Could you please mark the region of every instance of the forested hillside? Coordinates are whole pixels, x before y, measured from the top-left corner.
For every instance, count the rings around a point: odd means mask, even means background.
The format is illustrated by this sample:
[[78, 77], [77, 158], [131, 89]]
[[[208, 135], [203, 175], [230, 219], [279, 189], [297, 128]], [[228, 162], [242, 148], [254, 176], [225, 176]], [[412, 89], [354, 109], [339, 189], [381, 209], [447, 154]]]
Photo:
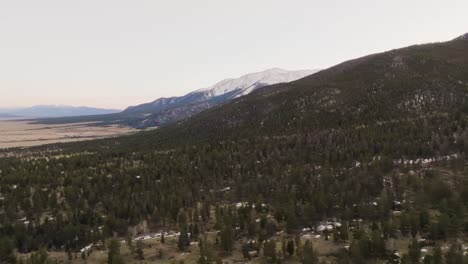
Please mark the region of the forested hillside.
[[[179, 254], [191, 251], [185, 263], [245, 262], [258, 263], [419, 263], [466, 263], [468, 223], [465, 212], [468, 205], [468, 183], [465, 154], [468, 150], [468, 40], [461, 38], [448, 42], [414, 46], [352, 60], [294, 82], [266, 87], [176, 124], [153, 131], [112, 139], [4, 151], [0, 153], [0, 255], [10, 263], [16, 258], [28, 263], [43, 263], [54, 260], [54, 254], [68, 252], [71, 261], [92, 263], [101, 250], [108, 248], [108, 263], [146, 261], [152, 263], [171, 263], [179, 260]], [[153, 233], [157, 248], [145, 249], [145, 239], [132, 251], [129, 243], [132, 239]], [[173, 237], [174, 249], [169, 249], [161, 235], [165, 232]], [[130, 253], [119, 253], [120, 246], [130, 249]], [[35, 255], [27, 259], [24, 254], [37, 251]]]

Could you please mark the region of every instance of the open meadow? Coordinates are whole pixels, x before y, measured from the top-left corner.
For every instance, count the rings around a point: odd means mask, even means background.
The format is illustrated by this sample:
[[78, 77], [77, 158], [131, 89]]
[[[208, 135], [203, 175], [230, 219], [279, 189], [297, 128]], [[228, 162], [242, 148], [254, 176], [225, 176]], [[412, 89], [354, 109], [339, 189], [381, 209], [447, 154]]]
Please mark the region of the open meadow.
[[135, 130], [130, 128], [116, 125], [112, 126], [93, 126], [92, 123], [77, 123], [62, 125], [53, 125], [35, 124], [25, 120], [0, 120], [0, 148], [25, 147], [41, 145], [62, 142], [68, 142], [88, 140], [116, 136], [134, 132]]

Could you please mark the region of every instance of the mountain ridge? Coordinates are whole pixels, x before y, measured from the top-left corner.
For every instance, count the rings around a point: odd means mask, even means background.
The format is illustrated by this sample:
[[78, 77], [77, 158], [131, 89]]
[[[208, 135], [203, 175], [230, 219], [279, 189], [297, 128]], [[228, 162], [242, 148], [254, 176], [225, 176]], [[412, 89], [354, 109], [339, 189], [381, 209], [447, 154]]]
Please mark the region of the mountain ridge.
[[468, 40], [468, 33], [464, 34], [456, 38], [455, 40]]
[[0, 109], [0, 113], [14, 116], [18, 117], [37, 118], [57, 117], [80, 116], [90, 115], [107, 114], [117, 113], [122, 110], [112, 109], [99, 108], [84, 106], [55, 105], [33, 105], [35, 106], [27, 107], [12, 108], [4, 109]]
[[273, 68], [267, 70], [244, 75], [238, 78], [230, 78], [219, 82], [214, 85], [207, 88], [199, 89], [181, 96], [165, 97], [146, 103], [129, 107], [119, 113], [107, 115], [85, 117], [52, 119], [39, 120], [38, 123], [66, 123], [92, 121], [102, 122], [102, 124], [121, 124], [138, 128], [158, 127], [163, 126], [183, 120], [215, 106], [246, 95], [255, 90], [262, 87], [281, 82], [287, 82], [299, 79], [318, 71], [319, 70], [307, 70], [289, 71], [278, 68]]
[[[228, 94], [233, 98], [247, 94], [260, 85], [267, 85], [276, 83], [293, 81], [316, 72], [318, 70], [307, 70], [289, 71], [278, 68], [273, 68], [266, 70], [247, 74], [237, 78], [228, 78], [221, 81], [210, 87], [199, 89], [181, 96], [163, 97], [155, 100], [151, 102], [135, 106], [128, 107], [124, 111], [144, 111], [142, 110], [134, 110], [139, 107], [144, 108], [151, 105], [154, 106], [163, 106], [171, 104], [177, 104], [178, 101], [188, 101], [195, 103]], [[157, 112], [160, 109], [156, 109]]]
[[[466, 41], [458, 38], [451, 41], [411, 46], [366, 56], [341, 63], [330, 68], [290, 83], [278, 84], [258, 89], [249, 95], [238, 98], [220, 107], [206, 111], [190, 119], [181, 121], [179, 125], [170, 127], [172, 135], [182, 138], [218, 138], [233, 135], [238, 138], [253, 134], [262, 134], [269, 129], [281, 134], [298, 127], [312, 127], [318, 124], [334, 127], [338, 125], [355, 122], [365, 114], [368, 125], [374, 122], [386, 122], [403, 114], [411, 116], [420, 115], [425, 111], [432, 112], [447, 111], [453, 107], [448, 102], [460, 107], [466, 96], [465, 90], [468, 85], [468, 50]], [[280, 125], [275, 119], [283, 119], [285, 126]], [[440, 91], [443, 86], [447, 91]], [[243, 130], [248, 125], [250, 130]]]
[[149, 103], [144, 104], [126, 109], [123, 113], [135, 113], [146, 114], [138, 127], [143, 128], [151, 126], [158, 126], [182, 120], [192, 116], [221, 103], [246, 95], [258, 88], [281, 82], [289, 82], [299, 79], [316, 72], [318, 70], [309, 70], [289, 71], [278, 68], [274, 68], [263, 71], [247, 74], [237, 78], [230, 78], [223, 80], [212, 86], [194, 91], [180, 97], [161, 98]]

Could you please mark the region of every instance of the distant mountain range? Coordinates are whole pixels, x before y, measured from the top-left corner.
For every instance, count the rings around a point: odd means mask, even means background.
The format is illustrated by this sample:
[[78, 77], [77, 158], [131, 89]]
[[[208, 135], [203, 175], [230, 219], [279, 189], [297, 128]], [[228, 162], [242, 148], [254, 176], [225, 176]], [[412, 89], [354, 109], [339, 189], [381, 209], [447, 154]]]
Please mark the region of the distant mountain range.
[[87, 107], [79, 107], [60, 105], [39, 105], [37, 106], [28, 107], [20, 108], [16, 108], [0, 109], [0, 118], [18, 118], [22, 117], [31, 118], [43, 118], [58, 117], [81, 116], [95, 115], [110, 114], [119, 112], [122, 110], [110, 109], [106, 109]]
[[19, 117], [14, 115], [8, 114], [6, 114], [0, 113], [0, 119], [8, 119], [21, 118]]
[[40, 120], [41, 123], [64, 123], [94, 121], [100, 121], [104, 124], [114, 123], [127, 125], [138, 128], [157, 127], [162, 126], [182, 120], [190, 117], [215, 106], [250, 93], [260, 88], [274, 84], [291, 82], [303, 78], [316, 72], [319, 70], [307, 70], [289, 71], [277, 68], [273, 68], [265, 71], [248, 74], [237, 78], [226, 79], [210, 87], [194, 91], [183, 96], [166, 98], [160, 98], [152, 102], [129, 107], [120, 113], [107, 115], [79, 117]]

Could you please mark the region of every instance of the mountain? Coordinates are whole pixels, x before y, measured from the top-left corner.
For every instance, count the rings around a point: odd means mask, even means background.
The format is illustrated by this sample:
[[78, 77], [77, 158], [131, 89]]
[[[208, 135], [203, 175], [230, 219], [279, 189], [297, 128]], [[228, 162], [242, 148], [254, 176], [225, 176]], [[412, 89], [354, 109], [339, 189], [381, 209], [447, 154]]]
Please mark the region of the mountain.
[[[238, 97], [177, 123], [139, 137], [127, 138], [133, 146], [140, 142], [147, 145], [148, 139], [155, 144], [170, 145], [165, 143], [190, 144], [194, 142], [246, 138], [280, 138], [289, 135], [301, 135], [309, 133], [323, 133], [323, 137], [350, 134], [360, 131], [361, 135], [356, 140], [366, 133], [381, 146], [387, 143], [389, 148], [398, 149], [399, 143], [421, 148], [420, 155], [438, 155], [430, 151], [425, 150], [433, 138], [443, 138], [450, 134], [444, 127], [449, 127], [459, 138], [468, 134], [468, 125], [462, 117], [468, 114], [468, 39], [459, 37], [451, 41], [413, 46], [370, 55], [348, 61], [298, 80], [287, 83], [281, 83], [260, 88], [245, 96]], [[382, 128], [389, 133], [398, 134], [398, 145], [395, 138], [384, 138], [381, 133]], [[416, 154], [402, 153], [393, 155], [401, 157]], [[349, 142], [347, 148], [352, 148], [353, 143]], [[450, 138], [451, 142], [462, 142]], [[120, 144], [125, 145], [126, 140], [122, 140]], [[168, 99], [165, 103], [169, 104], [173, 102]]]
[[126, 114], [139, 114], [143, 116], [140, 127], [159, 126], [185, 119], [214, 106], [220, 104], [247, 94], [259, 88], [273, 84], [293, 81], [305, 77], [317, 71], [310, 70], [289, 71], [277, 68], [273, 68], [265, 71], [248, 74], [237, 78], [226, 79], [210, 87], [195, 91], [181, 97], [161, 98], [149, 103], [144, 104], [127, 108], [123, 113]]
[[3, 119], [9, 119], [20, 118], [17, 116], [13, 115], [4, 113], [0, 113], [0, 118]]
[[462, 35], [455, 39], [456, 40], [468, 40], [468, 33], [467, 33], [463, 35]]
[[[2, 204], [5, 209], [0, 235], [10, 240], [19, 253], [28, 253], [42, 247], [57, 251], [88, 252], [83, 263], [100, 257], [103, 241], [114, 237], [113, 244], [128, 237], [150, 243], [167, 231], [172, 243], [164, 252], [172, 251], [176, 240], [190, 260], [207, 258], [207, 262], [232, 254], [240, 259], [244, 251], [253, 250], [255, 254], [244, 254], [245, 262], [253, 256], [258, 263], [271, 263], [273, 259], [286, 259], [275, 251], [275, 243], [285, 242], [286, 248], [301, 244], [302, 255], [312, 256], [310, 263], [325, 261], [332, 263], [400, 263], [400, 257], [416, 264], [422, 259], [463, 259], [463, 246], [458, 242], [467, 240], [468, 180], [466, 176], [468, 156], [468, 39], [458, 38], [452, 41], [413, 46], [372, 55], [348, 61], [296, 81], [264, 87], [214, 107], [188, 119], [157, 129], [123, 137], [0, 152], [7, 158], [0, 158], [2, 195]], [[210, 252], [206, 254], [190, 245], [189, 232], [199, 236]], [[300, 258], [291, 254], [285, 261], [300, 264]], [[129, 262], [134, 261], [134, 255], [124, 254]], [[155, 250], [145, 258], [152, 260]], [[163, 254], [163, 261], [173, 257]], [[165, 246], [157, 240], [157, 247]]]
[[226, 79], [210, 87], [194, 91], [183, 96], [166, 98], [160, 98], [152, 102], [129, 107], [122, 112], [117, 114], [71, 118], [65, 118], [41, 120], [38, 122], [49, 123], [75, 122], [92, 121], [100, 121], [104, 124], [113, 123], [117, 123], [139, 128], [158, 127], [170, 124], [190, 117], [217, 105], [225, 103], [231, 100], [248, 94], [255, 90], [268, 85], [293, 81], [317, 72], [317, 70], [307, 70], [289, 71], [277, 68], [273, 68], [265, 71], [248, 74], [238, 78]]
[[0, 113], [7, 115], [12, 115], [18, 117], [38, 118], [55, 117], [82, 116], [93, 115], [108, 114], [120, 112], [120, 110], [112, 109], [106, 109], [87, 107], [83, 106], [79, 107], [60, 105], [39, 105], [25, 108], [5, 109], [0, 109]]
[[265, 71], [248, 74], [236, 79], [226, 79], [210, 87], [193, 92], [196, 93], [201, 93], [208, 97], [215, 97], [225, 95], [229, 95], [229, 98], [236, 98], [248, 94], [258, 88], [278, 83], [285, 83], [294, 81], [317, 72], [317, 70], [307, 70], [289, 71], [278, 68], [274, 68]]
[[231, 135], [277, 134], [294, 133], [320, 128], [337, 128], [347, 126], [374, 126], [379, 123], [391, 122], [402, 119], [415, 119], [435, 115], [460, 114], [467, 110], [468, 94], [468, 39], [463, 37], [447, 42], [413, 46], [351, 60], [293, 82], [270, 86], [259, 89], [247, 96], [239, 98], [212, 111], [207, 111], [185, 122], [172, 132], [185, 139], [190, 136], [210, 138]]

